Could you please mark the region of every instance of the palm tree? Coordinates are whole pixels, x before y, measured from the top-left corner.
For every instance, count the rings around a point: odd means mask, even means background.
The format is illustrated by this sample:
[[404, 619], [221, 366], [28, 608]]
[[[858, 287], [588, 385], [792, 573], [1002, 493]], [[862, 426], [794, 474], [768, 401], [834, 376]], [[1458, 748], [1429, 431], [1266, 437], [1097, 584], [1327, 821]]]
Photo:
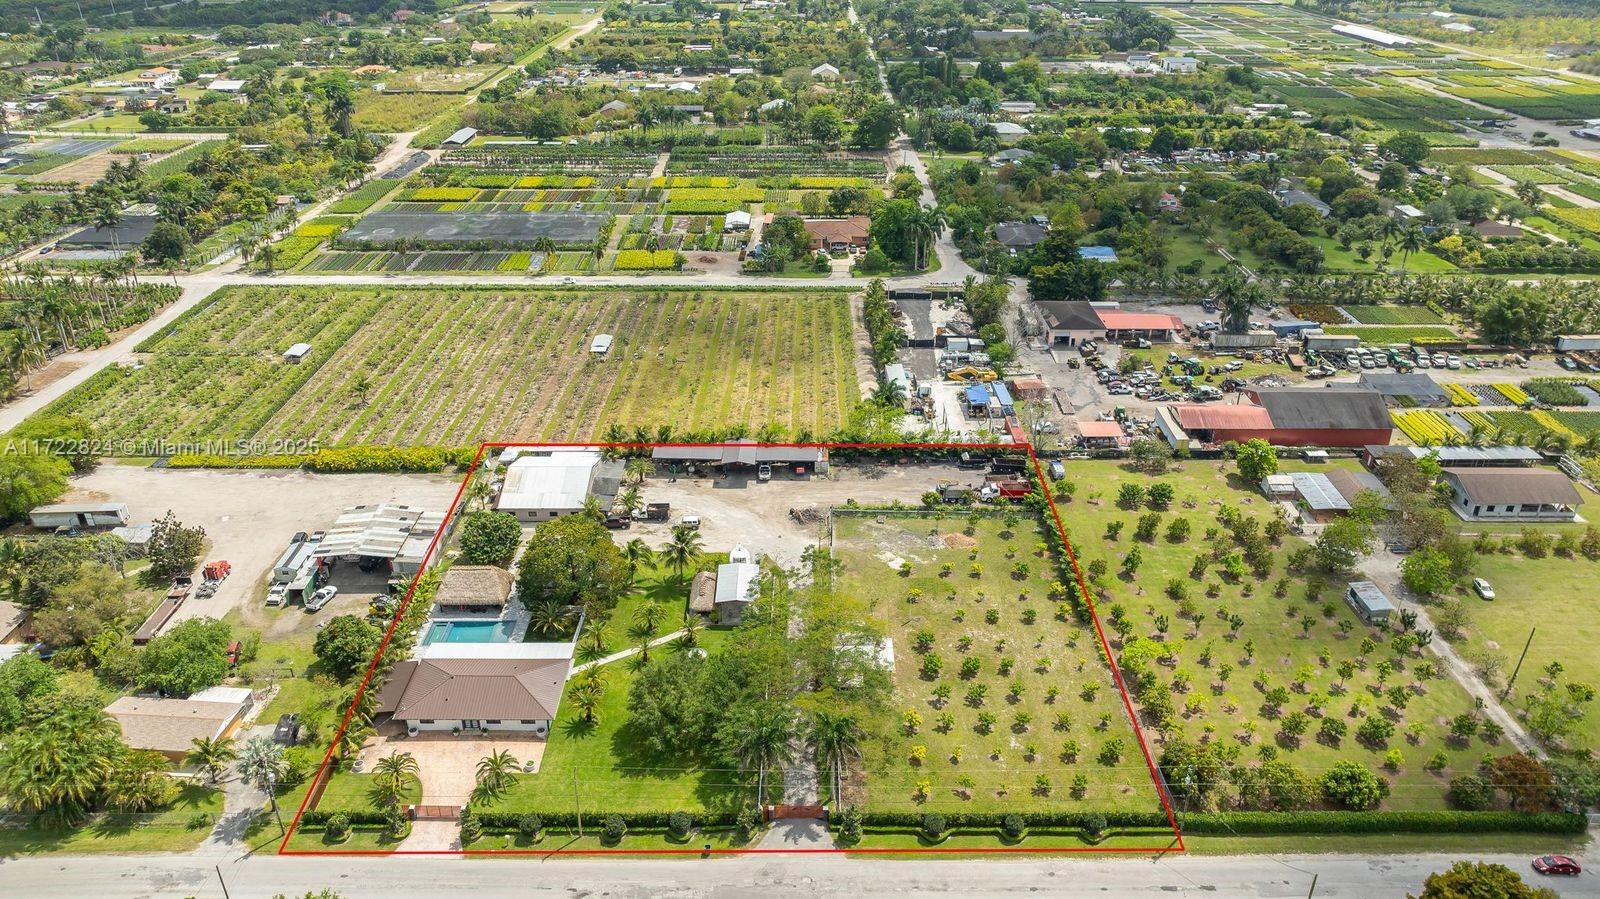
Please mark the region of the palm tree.
[[274, 272], [278, 254], [275, 244], [268, 243], [261, 248], [259, 254], [259, 258], [265, 271], [269, 273]]
[[640, 488], [636, 485], [628, 485], [617, 498], [616, 504], [623, 509], [631, 517], [633, 513], [642, 508], [643, 502]]
[[517, 760], [506, 750], [498, 750], [481, 759], [476, 767], [475, 786], [473, 793], [473, 802], [478, 803], [500, 797], [514, 785], [521, 768]]
[[664, 607], [659, 603], [653, 600], [648, 600], [634, 611], [634, 621], [638, 632], [644, 635], [647, 640], [653, 636], [665, 612]]
[[697, 645], [699, 632], [705, 627], [704, 619], [698, 614], [691, 612], [685, 614], [682, 629], [682, 633], [678, 641], [681, 648], [688, 649]]
[[945, 222], [945, 212], [937, 207], [919, 207], [917, 211], [908, 218], [906, 224], [909, 239], [913, 249], [913, 267], [918, 270], [926, 268], [925, 249], [942, 234]]
[[661, 551], [661, 559], [674, 570], [679, 580], [683, 578], [685, 569], [697, 564], [703, 548], [702, 539], [697, 531], [680, 526], [674, 529], [672, 539]]
[[1407, 227], [1400, 237], [1399, 246], [1402, 251], [1402, 271], [1406, 270], [1406, 265], [1410, 255], [1420, 250], [1426, 243], [1425, 235], [1419, 227], [1413, 225]]
[[904, 407], [906, 398], [903, 384], [898, 381], [883, 381], [875, 391], [873, 399], [875, 403], [888, 408]]
[[[596, 678], [586, 678], [567, 688], [567, 701], [579, 712], [582, 722], [590, 724], [595, 723], [597, 710], [603, 695], [603, 687]], [[600, 669], [589, 669], [592, 673]]]
[[630, 581], [634, 578], [640, 569], [649, 567], [655, 562], [655, 553], [640, 539], [634, 538], [622, 547], [622, 554], [628, 568]]
[[852, 713], [841, 711], [816, 710], [810, 714], [808, 740], [816, 751], [821, 755], [833, 778], [833, 803], [842, 804], [842, 771], [848, 761], [861, 758], [861, 744], [864, 734], [859, 722]]
[[227, 765], [238, 757], [231, 739], [219, 739], [207, 737], [193, 738], [191, 747], [186, 753], [184, 759], [187, 764], [193, 765], [204, 771], [209, 782], [214, 785], [218, 783]]
[[1221, 308], [1223, 329], [1228, 333], [1245, 333], [1249, 327], [1249, 319], [1252, 309], [1251, 299], [1242, 278], [1231, 271], [1213, 281], [1213, 297]]
[[641, 485], [646, 478], [654, 475], [655, 469], [653, 461], [647, 458], [633, 458], [626, 463], [625, 474], [637, 484]]
[[480, 476], [474, 478], [469, 484], [465, 492], [464, 499], [465, 507], [470, 510], [473, 506], [486, 507], [488, 500], [492, 493], [492, 487], [489, 481], [484, 477]]
[[725, 725], [723, 736], [730, 754], [745, 769], [754, 769], [757, 774], [757, 803], [764, 803], [766, 798], [766, 778], [768, 769], [789, 762], [794, 754], [791, 739], [794, 728], [794, 715], [790, 707], [777, 703], [766, 703], [761, 705], [745, 706], [735, 711]]
[[420, 777], [420, 765], [411, 753], [396, 750], [377, 762], [374, 767], [372, 781], [381, 806], [388, 808], [398, 807], [412, 780]]
[[288, 773], [288, 764], [282, 746], [266, 736], [258, 736], [247, 740], [238, 755], [237, 772], [243, 781], [263, 791], [269, 791], [270, 785], [280, 781]]
[[529, 630], [540, 636], [554, 636], [564, 631], [571, 616], [569, 607], [554, 599], [549, 599], [534, 605], [529, 611]]
[[579, 662], [591, 662], [599, 660], [609, 654], [609, 650], [604, 622], [592, 622], [585, 632], [576, 653]]

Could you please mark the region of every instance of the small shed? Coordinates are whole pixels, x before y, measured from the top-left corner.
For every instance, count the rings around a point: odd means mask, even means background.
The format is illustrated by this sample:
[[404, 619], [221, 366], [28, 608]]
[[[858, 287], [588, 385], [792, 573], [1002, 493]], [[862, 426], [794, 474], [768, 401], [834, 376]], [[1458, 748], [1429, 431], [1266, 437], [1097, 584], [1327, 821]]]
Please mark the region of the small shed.
[[298, 364], [302, 362], [312, 350], [312, 346], [308, 343], [295, 343], [283, 353], [283, 357], [285, 362], [292, 364]]
[[609, 334], [599, 334], [592, 341], [589, 350], [592, 355], [599, 356], [603, 356], [607, 354], [612, 346], [613, 340], [613, 336]]
[[478, 133], [477, 129], [469, 127], [463, 127], [453, 133], [442, 142], [441, 146], [448, 147], [463, 147], [476, 137]]
[[100, 503], [65, 503], [42, 505], [29, 511], [30, 522], [34, 527], [52, 529], [60, 527], [81, 528], [118, 527], [128, 524], [128, 507], [125, 503], [104, 502]]
[[725, 214], [723, 230], [727, 232], [742, 231], [748, 231], [752, 224], [750, 213], [740, 210], [736, 210]]
[[1369, 624], [1385, 622], [1397, 609], [1392, 602], [1375, 583], [1368, 581], [1360, 581], [1347, 583], [1347, 600], [1360, 617]]

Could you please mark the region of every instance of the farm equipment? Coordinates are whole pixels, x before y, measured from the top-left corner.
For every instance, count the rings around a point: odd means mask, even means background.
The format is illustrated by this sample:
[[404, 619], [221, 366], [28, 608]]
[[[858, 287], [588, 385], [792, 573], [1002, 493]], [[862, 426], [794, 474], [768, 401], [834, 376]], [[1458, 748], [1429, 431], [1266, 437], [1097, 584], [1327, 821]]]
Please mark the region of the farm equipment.
[[975, 382], [990, 382], [996, 380], [998, 376], [992, 369], [982, 369], [972, 366], [965, 366], [946, 373], [947, 378], [954, 381], [970, 383]]
[[212, 583], [223, 581], [231, 572], [231, 564], [225, 560], [218, 560], [207, 563], [202, 570], [203, 582]]

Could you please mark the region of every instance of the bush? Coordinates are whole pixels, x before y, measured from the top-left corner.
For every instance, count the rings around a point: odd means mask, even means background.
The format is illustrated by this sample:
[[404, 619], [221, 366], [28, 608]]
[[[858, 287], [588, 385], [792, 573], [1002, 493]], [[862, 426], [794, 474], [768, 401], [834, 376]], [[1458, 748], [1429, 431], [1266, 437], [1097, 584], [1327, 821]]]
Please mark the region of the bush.
[[326, 822], [326, 830], [329, 837], [334, 840], [341, 841], [348, 837], [351, 827], [351, 820], [348, 814], [339, 813], [331, 816]]
[[470, 513], [463, 521], [460, 541], [461, 563], [471, 565], [502, 565], [511, 560], [521, 539], [521, 527], [514, 515], [504, 512], [481, 510]]
[[937, 813], [930, 812], [923, 816], [921, 825], [923, 833], [931, 839], [938, 839], [946, 830], [946, 822], [945, 817]]
[[1494, 786], [1487, 778], [1469, 773], [1451, 781], [1447, 797], [1450, 802], [1455, 808], [1466, 811], [1482, 811], [1491, 807], [1495, 797]]
[[853, 843], [860, 840], [863, 822], [863, 815], [858, 807], [850, 806], [845, 809], [840, 818], [839, 827], [839, 836], [841, 841], [847, 843]]
[[[737, 813], [735, 824], [740, 841], [749, 841], [760, 827], [762, 820], [760, 812], [754, 807], [746, 806]], [[857, 833], [859, 837], [859, 812], [857, 812]], [[845, 812], [848, 819], [849, 813], [855, 809], [849, 809]]]
[[1357, 762], [1344, 760], [1335, 763], [1323, 776], [1321, 783], [1324, 798], [1333, 805], [1352, 810], [1369, 810], [1375, 808], [1389, 792], [1387, 782]]
[[469, 809], [462, 814], [460, 832], [460, 840], [463, 845], [467, 845], [482, 837], [482, 824], [476, 813]]
[[543, 822], [540, 816], [536, 814], [524, 814], [518, 819], [517, 828], [519, 834], [531, 840], [537, 839], [543, 829]]
[[627, 833], [628, 827], [623, 817], [614, 813], [605, 817], [602, 828], [602, 839], [605, 844], [614, 846], [618, 844]]
[[686, 812], [679, 811], [671, 814], [668, 819], [668, 833], [671, 838], [678, 840], [686, 839], [693, 826], [693, 818]]
[[1026, 831], [1026, 824], [1018, 814], [1007, 814], [1001, 819], [1000, 828], [1003, 835], [1007, 840], [1015, 841], [1020, 839]]

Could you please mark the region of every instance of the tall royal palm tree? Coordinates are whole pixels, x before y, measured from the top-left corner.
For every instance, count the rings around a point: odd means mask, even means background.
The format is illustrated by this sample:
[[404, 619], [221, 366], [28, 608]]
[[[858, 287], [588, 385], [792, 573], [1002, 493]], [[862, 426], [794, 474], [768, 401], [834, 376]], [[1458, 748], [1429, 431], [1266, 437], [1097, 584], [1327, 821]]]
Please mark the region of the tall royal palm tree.
[[1213, 281], [1213, 296], [1221, 310], [1223, 330], [1228, 333], [1245, 333], [1249, 327], [1249, 321], [1252, 308], [1252, 299], [1243, 279], [1235, 273], [1230, 271]]
[[230, 762], [234, 761], [238, 756], [233, 740], [224, 738], [199, 737], [192, 740], [191, 748], [185, 753], [185, 762], [202, 770], [211, 784], [215, 785]]
[[420, 765], [411, 753], [396, 750], [374, 764], [372, 781], [381, 806], [385, 808], [397, 807], [413, 780], [420, 777]]
[[757, 803], [765, 804], [766, 795], [767, 770], [787, 763], [793, 758], [794, 712], [782, 703], [766, 703], [742, 707], [736, 710], [725, 724], [722, 736], [728, 753], [746, 770], [753, 770], [757, 777]]
[[697, 563], [702, 552], [703, 544], [698, 531], [683, 527], [674, 528], [672, 540], [662, 549], [660, 555], [663, 561], [673, 569], [680, 581], [683, 577], [685, 569], [691, 567]]
[[809, 715], [808, 740], [827, 766], [833, 780], [833, 804], [842, 803], [842, 772], [848, 761], [860, 758], [864, 732], [858, 720], [853, 714], [844, 711], [818, 710]]

